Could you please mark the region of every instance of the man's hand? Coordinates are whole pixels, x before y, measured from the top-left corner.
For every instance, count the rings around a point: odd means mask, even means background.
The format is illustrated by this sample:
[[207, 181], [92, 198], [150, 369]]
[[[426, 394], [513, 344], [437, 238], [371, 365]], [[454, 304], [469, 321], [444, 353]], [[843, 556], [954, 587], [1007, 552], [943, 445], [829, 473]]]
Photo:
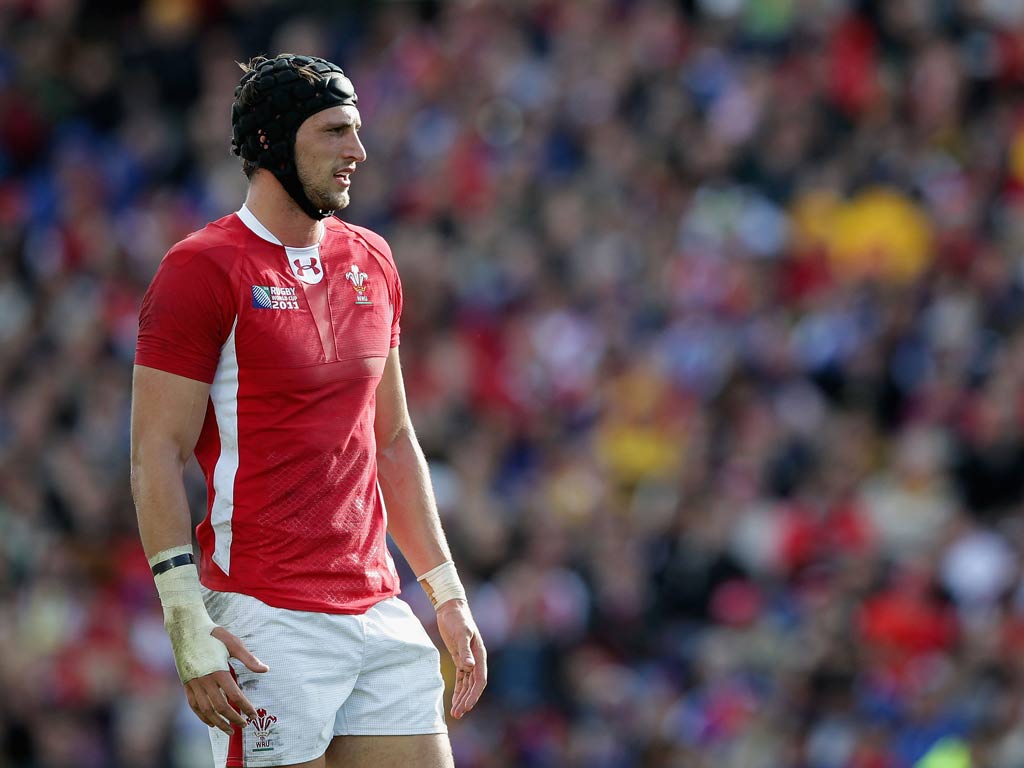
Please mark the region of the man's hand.
[[487, 668], [486, 649], [466, 602], [460, 599], [451, 599], [437, 607], [437, 622], [440, 633], [456, 667], [456, 679], [452, 702], [451, 715], [458, 720], [473, 708], [479, 699], [487, 683]]
[[197, 567], [192, 563], [191, 544], [184, 544], [164, 550], [149, 558], [164, 615], [164, 625], [169, 637], [179, 678], [183, 682], [190, 707], [203, 722], [230, 735], [234, 733], [232, 725], [244, 727], [247, 721], [241, 713], [255, 717], [255, 709], [242, 693], [235, 680], [228, 660], [233, 656], [254, 672], [266, 672], [270, 669], [253, 655], [236, 636], [213, 622], [202, 599]]
[[[256, 717], [256, 710], [242, 693], [230, 669], [222, 669], [187, 680], [184, 684], [185, 693], [190, 707], [200, 720], [212, 727], [216, 727], [230, 735], [234, 732], [232, 726], [244, 727], [248, 723], [245, 716]], [[240, 639], [222, 627], [215, 627], [211, 633], [211, 639], [225, 648], [225, 658], [232, 657], [237, 659], [253, 672], [261, 673], [269, 671], [268, 667], [253, 655], [245, 646]]]

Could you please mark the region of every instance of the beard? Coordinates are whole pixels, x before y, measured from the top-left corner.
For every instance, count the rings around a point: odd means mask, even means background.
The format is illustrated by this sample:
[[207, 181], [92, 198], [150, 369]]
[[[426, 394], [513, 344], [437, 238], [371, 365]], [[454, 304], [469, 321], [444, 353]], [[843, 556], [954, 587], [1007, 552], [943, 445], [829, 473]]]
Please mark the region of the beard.
[[349, 189], [336, 189], [333, 175], [325, 185], [310, 181], [316, 175], [304, 167], [301, 162], [296, 162], [297, 175], [304, 193], [309, 201], [316, 207], [325, 211], [335, 211], [343, 209], [350, 204]]

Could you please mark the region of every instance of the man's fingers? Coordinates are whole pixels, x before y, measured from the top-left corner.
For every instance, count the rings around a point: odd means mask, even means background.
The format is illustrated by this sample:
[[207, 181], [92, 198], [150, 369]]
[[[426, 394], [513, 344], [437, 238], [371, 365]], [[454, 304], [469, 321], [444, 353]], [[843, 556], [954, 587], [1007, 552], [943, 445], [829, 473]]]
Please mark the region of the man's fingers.
[[458, 638], [456, 651], [452, 654], [456, 669], [456, 682], [452, 700], [452, 716], [458, 718], [464, 713], [464, 701], [469, 688], [469, 675], [475, 665], [475, 660], [470, 649], [471, 634], [467, 633]]
[[207, 696], [210, 702], [213, 713], [233, 724], [244, 727], [247, 721], [240, 713], [233, 708], [222, 690], [222, 686], [229, 682], [233, 684], [228, 673], [215, 673], [197, 679], [198, 685], [201, 692]]
[[219, 672], [215, 674], [217, 682], [224, 695], [233, 708], [250, 717], [255, 718], [257, 714], [255, 708], [243, 694], [236, 681], [230, 673]]
[[184, 688], [189, 706], [197, 717], [205, 724], [210, 727], [217, 727], [216, 725], [206, 713], [203, 708], [208, 709], [208, 698], [204, 697], [205, 705], [200, 705], [200, 694], [194, 691], [192, 687], [192, 680]]
[[189, 706], [197, 717], [205, 724], [210, 727], [215, 727], [214, 723], [210, 722], [208, 717], [203, 712], [197, 702], [197, 698], [191, 689], [191, 688], [186, 685], [184, 689]]
[[456, 676], [450, 712], [453, 717], [460, 718], [474, 706], [479, 699], [486, 684], [487, 674], [486, 649], [467, 609], [456, 600], [442, 605], [438, 611], [438, 626], [446, 647], [452, 657], [456, 670]]
[[228, 734], [233, 734], [232, 726], [245, 727], [248, 721], [244, 715], [255, 716], [257, 711], [244, 695], [230, 672], [220, 671], [189, 681], [184, 687], [190, 707], [203, 722], [212, 727], [216, 727]]
[[211, 635], [221, 641], [227, 649], [230, 656], [239, 660], [251, 671], [260, 673], [269, 671], [269, 667], [250, 652], [239, 638], [222, 627], [217, 627], [212, 630]]
[[453, 693], [451, 711], [452, 716], [456, 718], [460, 718], [464, 712], [463, 703], [468, 688], [467, 683], [468, 678], [467, 673], [457, 670], [456, 675], [456, 681]]
[[480, 698], [486, 685], [486, 670], [481, 666], [473, 671], [469, 676], [470, 684], [468, 688], [462, 704], [464, 712], [469, 712], [476, 704]]
[[455, 691], [453, 695], [453, 702], [452, 713], [456, 718], [460, 718], [472, 708], [469, 702], [473, 687], [473, 681], [476, 671], [475, 667], [467, 670], [458, 670], [456, 674], [456, 684]]
[[211, 724], [226, 734], [230, 736], [234, 734], [234, 730], [231, 724], [218, 714], [214, 712], [208, 716], [210, 719], [207, 724]]
[[485, 686], [487, 679], [487, 652], [479, 632], [476, 632], [471, 642], [471, 646], [476, 663], [474, 668], [474, 672], [479, 675]]
[[232, 706], [225, 693], [219, 686], [212, 686], [213, 690], [208, 693], [216, 713], [230, 723], [243, 728], [247, 723], [247, 718]]
[[487, 677], [486, 650], [478, 632], [474, 632], [470, 643], [469, 658], [473, 661], [472, 665], [464, 669], [457, 669], [455, 690], [453, 694], [452, 705], [452, 715], [458, 719], [471, 710], [478, 701], [486, 685]]
[[230, 736], [234, 733], [230, 723], [223, 718], [218, 712], [215, 704], [211, 699], [205, 688], [197, 684], [192, 690], [194, 702], [193, 710], [202, 721], [209, 726], [218, 728]]
[[465, 674], [456, 664], [455, 674], [455, 678], [452, 695], [451, 704], [451, 711], [453, 716], [457, 716], [456, 713], [465, 687], [464, 682], [465, 678]]

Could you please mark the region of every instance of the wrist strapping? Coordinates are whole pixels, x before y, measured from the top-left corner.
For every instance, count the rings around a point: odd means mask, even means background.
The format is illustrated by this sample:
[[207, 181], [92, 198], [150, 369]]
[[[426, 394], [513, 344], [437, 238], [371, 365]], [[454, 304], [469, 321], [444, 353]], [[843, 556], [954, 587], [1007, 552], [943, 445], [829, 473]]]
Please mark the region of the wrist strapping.
[[435, 610], [443, 603], [453, 599], [466, 599], [466, 594], [455, 567], [453, 561], [448, 560], [418, 577], [418, 581], [428, 596]]
[[[151, 570], [154, 576], [176, 567], [195, 563], [192, 552], [186, 552], [181, 554], [175, 555], [151, 564]], [[156, 556], [150, 560], [156, 560]]]
[[[184, 683], [215, 671], [229, 669], [227, 649], [222, 642], [210, 634], [217, 625], [212, 621], [202, 600], [197, 568], [192, 562], [159, 571], [154, 578], [163, 609], [165, 627], [170, 638], [176, 666], [180, 679]], [[190, 544], [163, 550], [149, 559], [151, 567], [158, 566], [167, 561], [192, 552]]]

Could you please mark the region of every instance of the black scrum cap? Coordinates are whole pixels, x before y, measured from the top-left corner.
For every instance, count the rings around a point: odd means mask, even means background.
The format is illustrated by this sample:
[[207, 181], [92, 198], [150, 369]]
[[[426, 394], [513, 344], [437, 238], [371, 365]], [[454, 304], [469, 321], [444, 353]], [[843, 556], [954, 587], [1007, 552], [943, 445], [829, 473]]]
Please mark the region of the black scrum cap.
[[[357, 98], [353, 86], [340, 67], [321, 58], [288, 54], [283, 54], [271, 59], [255, 59], [239, 82], [232, 107], [232, 152], [273, 173], [303, 210], [314, 219], [322, 219], [334, 213], [316, 208], [306, 196], [297, 175], [294, 154], [295, 137], [300, 125], [313, 114], [335, 106], [357, 104]], [[261, 142], [261, 135], [266, 137], [266, 143]]]

